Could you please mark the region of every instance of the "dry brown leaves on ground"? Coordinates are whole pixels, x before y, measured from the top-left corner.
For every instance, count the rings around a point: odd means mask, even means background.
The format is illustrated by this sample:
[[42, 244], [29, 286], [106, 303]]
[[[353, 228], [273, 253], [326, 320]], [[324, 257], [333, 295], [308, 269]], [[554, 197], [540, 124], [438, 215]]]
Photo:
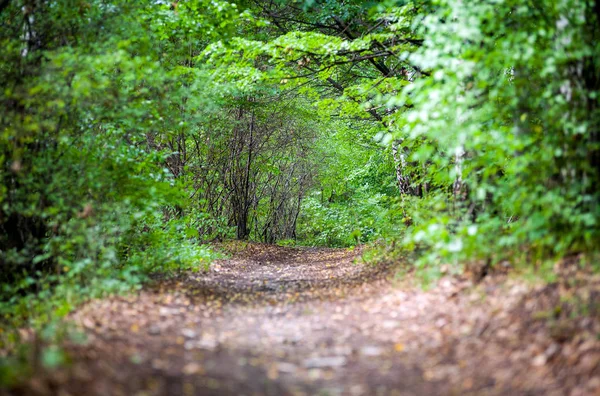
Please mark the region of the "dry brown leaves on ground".
[[185, 274], [175, 280], [160, 280], [135, 296], [95, 301], [81, 308], [70, 318], [89, 335], [86, 345], [66, 345], [73, 362], [69, 367], [39, 374], [10, 394], [47, 395], [225, 395], [229, 394], [264, 395], [589, 395], [600, 394], [600, 322], [598, 318], [600, 280], [592, 275], [580, 276], [572, 266], [561, 269], [564, 280], [548, 286], [534, 286], [500, 275], [487, 277], [477, 285], [460, 278], [443, 278], [433, 290], [425, 291], [405, 280], [400, 285], [389, 270], [354, 263], [358, 252], [332, 249], [288, 248], [251, 244], [229, 259], [216, 262], [208, 273]]

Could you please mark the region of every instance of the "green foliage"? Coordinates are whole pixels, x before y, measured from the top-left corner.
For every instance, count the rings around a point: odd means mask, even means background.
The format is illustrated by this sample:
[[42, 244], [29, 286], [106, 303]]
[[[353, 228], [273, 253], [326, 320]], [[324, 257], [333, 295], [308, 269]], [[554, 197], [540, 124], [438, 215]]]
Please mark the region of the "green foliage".
[[300, 243], [309, 245], [347, 247], [380, 239], [395, 238], [402, 234], [404, 228], [403, 219], [399, 212], [400, 208], [394, 177], [393, 160], [383, 147], [377, 144], [373, 139], [371, 129], [356, 131], [354, 122], [342, 120], [328, 123], [327, 133], [317, 141], [317, 157], [321, 159], [318, 170], [318, 179], [315, 190], [304, 199], [298, 222], [298, 239]]
[[[377, 229], [400, 222], [410, 227], [407, 233], [396, 231], [410, 249], [428, 248], [420, 265], [483, 259], [498, 260], [520, 256], [519, 251], [526, 250], [525, 260], [535, 262], [574, 251], [596, 249], [594, 242], [598, 239], [600, 150], [598, 136], [599, 44], [598, 3], [579, 0], [529, 2], [524, 0], [472, 1], [437, 0], [433, 1], [382, 2], [370, 8], [361, 2], [339, 4], [306, 2], [303, 9], [277, 3], [255, 10], [279, 29], [264, 28], [263, 34], [211, 43], [204, 53], [221, 78], [244, 88], [266, 82], [277, 82], [286, 89], [295, 89], [318, 100], [320, 116], [366, 120], [345, 143], [336, 144], [338, 125], [324, 135], [332, 152], [363, 140], [366, 132], [394, 150], [397, 179], [404, 195], [395, 207], [402, 220], [377, 218]], [[349, 225], [361, 217], [356, 208], [373, 208], [366, 201], [396, 194], [379, 190], [380, 185], [342, 187], [351, 172], [372, 172], [361, 158], [353, 163], [320, 170], [321, 198], [313, 194], [306, 202], [300, 224], [317, 243], [348, 244], [362, 230]], [[345, 204], [337, 206], [323, 199], [334, 185], [346, 195]], [[254, 60], [268, 58], [268, 66]], [[359, 191], [356, 202], [348, 197]], [[308, 213], [318, 221], [308, 221]], [[294, 18], [279, 17], [292, 13]]]
[[287, 247], [295, 246], [296, 245], [296, 241], [293, 239], [284, 239], [277, 241], [277, 243], [276, 243], [278, 246]]
[[345, 202], [323, 202], [319, 191], [305, 199], [298, 226], [298, 238], [302, 244], [318, 246], [347, 247], [398, 234], [400, 227], [390, 221], [396, 218], [394, 211], [390, 209], [390, 202], [382, 195], [371, 196], [368, 192], [358, 192], [352, 195], [352, 200]]
[[[121, 293], [137, 287], [153, 272], [167, 272], [184, 269], [198, 270], [206, 267], [214, 255], [208, 247], [198, 244], [198, 230], [204, 223], [201, 217], [186, 216], [190, 202], [184, 181], [177, 178], [168, 165], [175, 149], [161, 143], [174, 134], [173, 125], [184, 126], [200, 108], [215, 102], [203, 95], [212, 89], [200, 68], [194, 68], [181, 57], [194, 55], [173, 46], [172, 33], [219, 35], [226, 35], [240, 13], [231, 4], [206, 1], [209, 11], [198, 21], [200, 3], [183, 5], [177, 13], [166, 5], [124, 1], [107, 5], [103, 2], [30, 2], [13, 1], [0, 11], [4, 22], [0, 30], [3, 57], [0, 63], [0, 155], [3, 164], [0, 170], [0, 322], [4, 330], [0, 335], [0, 349], [12, 348], [19, 340], [14, 329], [22, 327], [44, 329], [85, 300], [112, 293]], [[60, 351], [49, 348], [40, 358], [53, 366], [62, 362]], [[189, 114], [171, 104], [189, 99]]]
[[534, 262], [547, 255], [563, 255], [570, 251], [596, 249], [600, 211], [598, 192], [598, 157], [600, 148], [598, 138], [598, 53], [598, 17], [591, 3], [577, 0], [528, 2], [516, 1], [474, 1], [467, 4], [451, 1], [436, 1], [437, 11], [424, 16], [419, 30], [426, 39], [423, 46], [409, 58], [422, 69], [431, 71], [432, 77], [420, 79], [406, 87], [401, 94], [381, 99], [392, 103], [409, 101], [413, 107], [407, 112], [394, 114], [395, 136], [404, 136], [416, 162], [429, 161], [434, 165], [426, 167], [423, 179], [432, 185], [450, 186], [459, 175], [463, 181], [463, 192], [457, 196], [438, 192], [427, 197], [422, 210], [431, 213], [431, 202], [438, 202], [435, 216], [418, 223], [408, 240], [410, 244], [427, 244], [433, 256], [466, 260], [490, 256], [496, 259], [511, 258], [524, 248], [528, 250], [527, 260]]

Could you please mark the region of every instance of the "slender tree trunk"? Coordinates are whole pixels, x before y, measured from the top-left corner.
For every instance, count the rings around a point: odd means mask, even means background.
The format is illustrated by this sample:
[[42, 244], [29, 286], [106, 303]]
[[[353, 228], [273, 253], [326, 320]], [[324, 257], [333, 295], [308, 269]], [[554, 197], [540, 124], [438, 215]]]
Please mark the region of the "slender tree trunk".
[[462, 172], [465, 154], [464, 148], [461, 146], [456, 149], [455, 156], [455, 162], [454, 166], [456, 174], [455, 180], [453, 184], [453, 194], [456, 201], [463, 201], [467, 199], [466, 195], [462, 176]]
[[405, 175], [407, 163], [406, 160], [406, 154], [405, 150], [399, 148], [402, 143], [402, 139], [397, 139], [392, 142], [392, 152], [395, 164], [396, 173], [396, 177], [400, 193], [404, 195], [414, 195], [415, 193], [414, 188], [411, 186], [410, 179], [407, 175]]
[[252, 168], [254, 141], [254, 126], [255, 118], [254, 111], [252, 109], [249, 127], [249, 132], [248, 155], [243, 184], [243, 198], [240, 207], [240, 212], [238, 215], [238, 226], [237, 233], [238, 239], [245, 239], [249, 236], [248, 227], [249, 210], [251, 205], [250, 188], [250, 177]]

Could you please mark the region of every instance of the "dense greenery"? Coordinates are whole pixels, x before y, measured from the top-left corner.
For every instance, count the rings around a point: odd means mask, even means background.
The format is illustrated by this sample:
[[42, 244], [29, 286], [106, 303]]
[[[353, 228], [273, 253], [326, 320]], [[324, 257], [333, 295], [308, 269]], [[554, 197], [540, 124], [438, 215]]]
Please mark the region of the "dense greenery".
[[[139, 284], [148, 273], [185, 268], [200, 269], [208, 263], [213, 254], [196, 239], [198, 218], [185, 211], [190, 202], [185, 180], [179, 180], [169, 167], [173, 153], [169, 146], [196, 109], [217, 106], [216, 102], [206, 99], [207, 79], [200, 70], [184, 67], [189, 53], [165, 52], [174, 44], [165, 31], [171, 23], [183, 29], [167, 8], [127, 2], [108, 4], [101, 2], [5, 2], [1, 10], [3, 23], [0, 32], [3, 54], [0, 70], [2, 112], [0, 116], [0, 155], [2, 159], [0, 202], [0, 254], [1, 270], [0, 311], [3, 323], [10, 326], [41, 325], [66, 314], [78, 302], [100, 294], [123, 291]], [[200, 31], [232, 19], [228, 10], [219, 10], [207, 23], [194, 25]], [[191, 110], [183, 113], [178, 103], [186, 102]]]
[[[598, 238], [598, 175], [599, 169], [598, 114], [598, 6], [582, 1], [543, 2], [509, 1], [479, 2], [417, 1], [413, 2], [388, 2], [369, 9], [359, 2], [328, 2], [310, 7], [263, 5], [260, 12], [276, 26], [276, 37], [263, 40], [240, 38], [214, 44], [207, 51], [214, 61], [225, 66], [224, 81], [279, 80], [288, 90], [297, 87], [321, 99], [323, 111], [351, 118], [370, 117], [372, 124], [357, 130], [370, 130], [372, 136], [393, 151], [405, 219], [412, 225], [404, 241], [410, 246], [433, 246], [426, 257], [428, 264], [442, 257], [459, 259], [490, 258], [510, 258], [523, 249], [534, 259], [593, 247]], [[253, 63], [257, 57], [269, 57], [273, 66], [265, 71]], [[368, 164], [356, 162], [353, 170], [373, 173]], [[309, 208], [326, 218], [332, 215], [330, 210], [316, 211], [309, 200]], [[370, 201], [359, 194], [358, 198], [366, 207]], [[380, 191], [370, 188], [373, 198]]]
[[600, 4], [590, 0], [429, 0], [369, 2], [357, 1], [183, 1], [179, 2], [0, 0], [0, 107], [0, 283], [0, 322], [8, 327], [39, 326], [68, 313], [75, 304], [93, 296], [131, 289], [152, 273], [204, 268], [215, 254], [206, 242], [231, 238], [250, 239], [271, 243], [346, 246], [375, 241], [419, 253], [419, 265], [435, 273], [443, 263], [463, 264], [473, 260], [539, 262], [578, 251], [593, 252], [600, 237], [600, 109]]

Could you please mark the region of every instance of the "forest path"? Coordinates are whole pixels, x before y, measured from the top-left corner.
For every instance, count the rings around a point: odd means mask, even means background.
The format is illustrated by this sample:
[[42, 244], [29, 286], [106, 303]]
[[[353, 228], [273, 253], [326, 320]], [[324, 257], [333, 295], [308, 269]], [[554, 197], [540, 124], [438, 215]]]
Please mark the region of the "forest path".
[[185, 274], [174, 280], [163, 280], [133, 296], [94, 301], [79, 309], [71, 318], [89, 335], [86, 345], [67, 345], [74, 364], [67, 368], [36, 377], [18, 394], [109, 395], [362, 395], [569, 394], [566, 389], [589, 395], [598, 384], [592, 367], [583, 374], [561, 369], [561, 347], [543, 328], [537, 332], [523, 314], [522, 304], [527, 304], [528, 287], [501, 277], [474, 286], [469, 280], [449, 277], [441, 280], [436, 288], [426, 292], [411, 284], [410, 278], [398, 282], [388, 270], [355, 263], [358, 253], [340, 249], [285, 248], [252, 243], [229, 259], [217, 261], [209, 272]]

